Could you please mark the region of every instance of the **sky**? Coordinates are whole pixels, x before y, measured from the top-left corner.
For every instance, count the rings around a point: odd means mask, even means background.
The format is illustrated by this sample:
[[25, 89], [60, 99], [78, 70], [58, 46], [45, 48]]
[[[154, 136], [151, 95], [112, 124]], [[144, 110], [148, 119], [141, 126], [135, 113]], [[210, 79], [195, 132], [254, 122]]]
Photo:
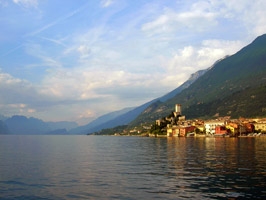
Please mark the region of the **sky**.
[[266, 33], [266, 0], [260, 0], [136, 0], [4, 0], [0, 0], [0, 114], [5, 116], [20, 115], [39, 118], [45, 121], [74, 121], [80, 124], [85, 124], [104, 114], [128, 107], [135, 107], [161, 96], [176, 88], [189, 78], [191, 74], [199, 70], [208, 68], [217, 60], [227, 55], [232, 55], [251, 42], [258, 36]]

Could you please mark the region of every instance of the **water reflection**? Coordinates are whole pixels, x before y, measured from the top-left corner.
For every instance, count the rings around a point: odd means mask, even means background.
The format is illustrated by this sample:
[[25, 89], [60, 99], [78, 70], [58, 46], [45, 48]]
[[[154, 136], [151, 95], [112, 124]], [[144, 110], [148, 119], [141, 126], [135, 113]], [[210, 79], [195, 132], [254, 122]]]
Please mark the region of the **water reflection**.
[[253, 138], [172, 138], [168, 138], [167, 141], [167, 156], [169, 168], [174, 172], [176, 172], [176, 193], [183, 192], [185, 197], [191, 197], [191, 193], [195, 193], [203, 198], [219, 198], [242, 199], [240, 198], [262, 199], [266, 198], [266, 192], [265, 185], [266, 181], [265, 174], [265, 156], [265, 139], [260, 140]]
[[0, 199], [157, 199], [266, 199], [266, 138], [148, 138], [130, 137], [56, 136], [6, 136], [0, 138]]

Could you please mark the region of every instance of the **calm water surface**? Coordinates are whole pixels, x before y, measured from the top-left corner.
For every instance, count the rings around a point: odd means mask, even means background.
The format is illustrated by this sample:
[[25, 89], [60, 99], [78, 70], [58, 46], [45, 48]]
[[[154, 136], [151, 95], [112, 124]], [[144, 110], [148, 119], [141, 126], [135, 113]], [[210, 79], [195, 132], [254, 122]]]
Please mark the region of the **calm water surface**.
[[256, 138], [151, 138], [129, 137], [87, 136], [0, 136], [0, 199], [126, 199], [256, 199], [266, 199], [266, 137]]

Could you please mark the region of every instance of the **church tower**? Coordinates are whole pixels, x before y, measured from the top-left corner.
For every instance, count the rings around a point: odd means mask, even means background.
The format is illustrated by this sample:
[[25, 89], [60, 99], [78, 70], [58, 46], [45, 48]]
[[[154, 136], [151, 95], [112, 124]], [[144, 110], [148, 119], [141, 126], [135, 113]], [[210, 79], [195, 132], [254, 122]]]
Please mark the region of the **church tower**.
[[175, 111], [177, 115], [181, 115], [181, 104], [176, 104], [175, 107]]

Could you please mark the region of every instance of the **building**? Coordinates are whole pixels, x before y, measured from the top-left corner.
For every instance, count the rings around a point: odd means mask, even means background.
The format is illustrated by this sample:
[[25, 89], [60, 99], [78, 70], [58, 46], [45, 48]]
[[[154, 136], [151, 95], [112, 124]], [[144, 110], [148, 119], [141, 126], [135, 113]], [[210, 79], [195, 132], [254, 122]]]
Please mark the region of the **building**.
[[167, 136], [170, 137], [174, 136], [178, 137], [179, 135], [179, 126], [171, 126], [173, 127], [169, 126], [167, 128]]
[[221, 125], [219, 125], [215, 127], [215, 136], [222, 136], [228, 133], [227, 128], [226, 130], [226, 126], [222, 125], [224, 126]]
[[215, 127], [218, 126], [224, 126], [225, 124], [225, 122], [224, 121], [214, 120], [210, 120], [212, 121], [207, 121], [204, 123], [205, 131], [206, 129], [206, 134], [211, 134], [211, 135], [215, 134]]
[[256, 131], [258, 131], [263, 132], [261, 131], [266, 132], [266, 121], [261, 121], [263, 122], [254, 123], [254, 127]]
[[167, 129], [167, 136], [170, 137], [174, 136], [179, 137], [186, 137], [188, 133], [191, 133], [195, 131], [196, 127], [194, 126], [168, 126]]
[[237, 136], [239, 133], [239, 124], [234, 122], [229, 122], [226, 126], [226, 128], [232, 136]]
[[246, 129], [246, 132], [249, 133], [253, 133], [255, 129], [255, 126], [251, 123], [245, 123], [244, 125]]
[[195, 131], [196, 127], [194, 126], [182, 126], [184, 127], [180, 127], [179, 132], [179, 136], [182, 137], [186, 137], [188, 133], [191, 133]]
[[160, 126], [162, 122], [162, 120], [156, 120], [155, 123], [156, 125]]
[[179, 115], [183, 115], [181, 113], [181, 104], [176, 104], [175, 107], [175, 112], [177, 116]]

